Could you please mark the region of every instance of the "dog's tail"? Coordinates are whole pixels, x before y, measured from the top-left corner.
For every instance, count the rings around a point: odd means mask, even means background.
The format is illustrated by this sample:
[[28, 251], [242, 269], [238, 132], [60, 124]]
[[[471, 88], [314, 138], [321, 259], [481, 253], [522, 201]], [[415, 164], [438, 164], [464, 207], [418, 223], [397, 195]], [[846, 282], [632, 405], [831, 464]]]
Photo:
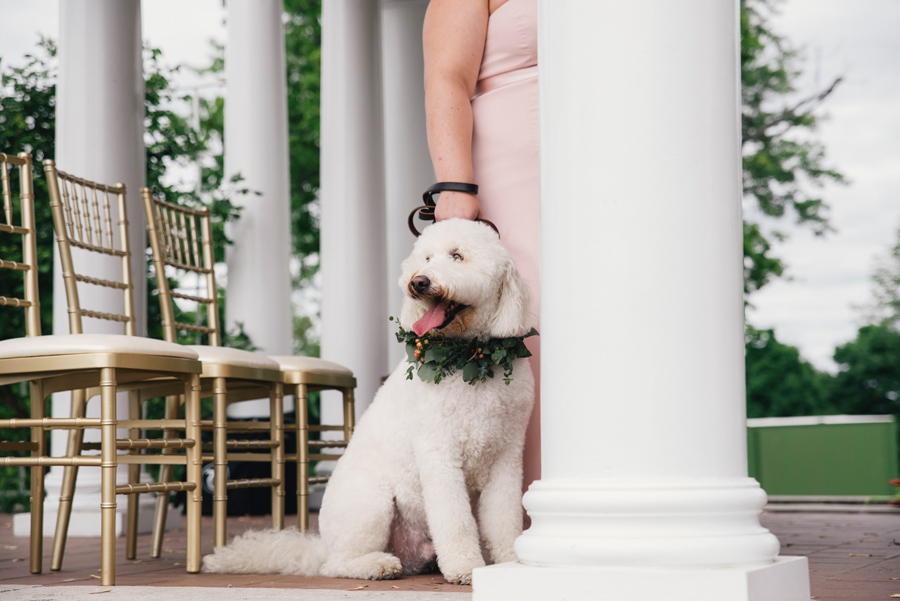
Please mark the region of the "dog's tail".
[[326, 548], [319, 536], [300, 532], [293, 527], [281, 531], [267, 530], [246, 532], [224, 547], [217, 547], [212, 554], [203, 558], [202, 571], [208, 573], [255, 574], [272, 574], [276, 573], [303, 576], [316, 576], [326, 559]]

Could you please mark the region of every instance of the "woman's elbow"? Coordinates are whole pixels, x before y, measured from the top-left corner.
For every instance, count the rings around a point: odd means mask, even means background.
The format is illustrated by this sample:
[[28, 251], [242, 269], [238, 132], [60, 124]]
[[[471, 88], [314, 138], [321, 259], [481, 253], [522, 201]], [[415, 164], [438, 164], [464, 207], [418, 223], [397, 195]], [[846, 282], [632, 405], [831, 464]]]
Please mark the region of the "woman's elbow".
[[427, 70], [424, 79], [424, 87], [426, 103], [437, 98], [456, 97], [465, 98], [469, 99], [474, 91], [474, 83], [470, 83], [464, 75], [444, 72], [428, 74]]

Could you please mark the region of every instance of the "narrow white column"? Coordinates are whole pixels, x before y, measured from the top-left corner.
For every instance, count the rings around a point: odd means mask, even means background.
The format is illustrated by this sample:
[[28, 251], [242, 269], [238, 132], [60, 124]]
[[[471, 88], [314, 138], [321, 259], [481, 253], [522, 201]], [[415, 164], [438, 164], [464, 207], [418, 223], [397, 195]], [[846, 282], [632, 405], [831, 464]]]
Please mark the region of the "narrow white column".
[[[137, 329], [140, 334], [146, 333], [145, 223], [139, 190], [145, 184], [145, 151], [143, 138], [144, 86], [142, 71], [141, 0], [72, 0], [60, 3], [59, 74], [57, 86], [56, 153], [55, 160], [60, 170], [91, 180], [110, 184], [121, 182], [126, 185]], [[80, 468], [69, 536], [100, 536], [100, 468]], [[57, 257], [55, 261], [53, 334], [69, 334], [66, 296]], [[115, 313], [121, 313], [121, 297], [93, 287], [79, 287], [83, 307]], [[63, 468], [53, 467], [46, 478], [48, 508], [44, 529], [45, 535], [52, 537]], [[124, 333], [121, 324], [88, 318], [84, 323], [85, 333]], [[70, 396], [56, 393], [53, 397], [52, 414], [58, 417], [70, 416]], [[65, 454], [67, 432], [57, 431], [52, 434], [51, 448], [54, 455]], [[109, 280], [120, 278], [118, 263], [109, 262], [97, 267], [107, 270]], [[123, 415], [128, 413], [127, 395], [120, 395], [116, 410]], [[95, 398], [88, 406], [88, 415], [99, 417], [99, 400]], [[99, 432], [86, 431], [85, 440], [99, 441]], [[119, 481], [127, 482], [127, 468], [119, 468]], [[16, 534], [29, 528], [16, 519]], [[100, 271], [95, 271], [96, 277], [104, 277]], [[121, 515], [125, 504], [120, 503]]]
[[[387, 286], [387, 312], [398, 317], [402, 300], [402, 293], [396, 282], [400, 274], [400, 263], [410, 252], [415, 239], [407, 227], [407, 217], [414, 208], [422, 204], [421, 195], [435, 180], [426, 138], [424, 99], [424, 60], [422, 44], [422, 29], [428, 0], [382, 0], [382, 73], [384, 108], [384, 159], [386, 200]], [[387, 335], [388, 363], [385, 367], [387, 374], [405, 355], [404, 347], [396, 342], [396, 327], [389, 327]], [[421, 229], [423, 223], [417, 220], [417, 226]]]
[[[290, 200], [284, 31], [281, 19], [283, 0], [228, 0], [228, 35], [225, 60], [227, 87], [225, 107], [224, 151], [226, 178], [239, 175], [243, 178], [238, 187], [251, 190], [247, 195], [235, 195], [232, 201], [243, 209], [238, 220], [229, 225], [229, 236], [234, 244], [227, 248], [226, 323], [231, 330], [240, 322], [256, 347], [269, 354], [291, 354], [292, 320], [290, 300], [291, 282], [289, 263], [291, 253]], [[231, 405], [227, 413], [233, 416], [267, 415], [270, 403], [266, 399]]]
[[520, 562], [476, 571], [474, 599], [587, 599], [709, 601], [727, 599], [755, 601], [804, 601], [809, 598], [806, 558], [778, 558], [779, 541], [758, 523], [766, 495], [747, 474], [744, 385], [737, 1], [699, 0], [614, 3], [574, 0], [564, 3], [539, 1], [542, 201], [542, 393], [543, 476], [524, 496], [533, 525], [515, 544]]
[[[369, 0], [327, 0], [322, 6], [321, 168], [322, 357], [342, 364], [353, 370], [358, 382], [356, 393], [357, 416], [369, 405], [386, 369], [387, 304], [384, 178], [380, 43], [380, 3]], [[325, 398], [322, 418], [324, 423], [342, 423], [342, 409], [335, 396]]]

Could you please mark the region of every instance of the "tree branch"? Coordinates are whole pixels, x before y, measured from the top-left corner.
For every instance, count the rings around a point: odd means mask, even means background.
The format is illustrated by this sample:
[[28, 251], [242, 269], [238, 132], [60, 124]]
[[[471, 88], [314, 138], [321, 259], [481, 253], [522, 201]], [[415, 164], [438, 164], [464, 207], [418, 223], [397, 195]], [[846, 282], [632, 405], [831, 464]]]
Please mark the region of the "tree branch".
[[[807, 116], [833, 92], [839, 84], [843, 81], [843, 77], [839, 75], [831, 84], [828, 88], [811, 96], [801, 100], [793, 106], [787, 108], [760, 127], [756, 129], [757, 134], [749, 135], [744, 138], [744, 141], [761, 141], [784, 134], [791, 127], [788, 127], [779, 134], [771, 134], [767, 133], [771, 128], [781, 124], [791, 119]], [[809, 107], [805, 111], [803, 107]]]

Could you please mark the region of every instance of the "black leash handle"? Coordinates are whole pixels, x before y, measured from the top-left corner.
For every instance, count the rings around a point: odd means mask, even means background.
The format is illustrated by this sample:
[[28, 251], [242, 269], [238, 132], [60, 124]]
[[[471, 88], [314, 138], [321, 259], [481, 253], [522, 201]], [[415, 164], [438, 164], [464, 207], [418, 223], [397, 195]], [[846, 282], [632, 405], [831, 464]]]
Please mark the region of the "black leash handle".
[[[413, 210], [408, 217], [408, 226], [413, 235], [417, 237], [421, 234], [416, 228], [414, 222], [414, 218], [418, 212], [420, 221], [435, 221], [435, 214], [436, 202], [433, 197], [443, 191], [451, 191], [467, 193], [474, 195], [478, 193], [478, 186], [474, 184], [458, 182], [438, 182], [427, 189], [423, 194], [423, 199], [424, 205]], [[478, 218], [476, 221], [484, 223], [490, 226], [499, 235], [499, 230], [493, 223], [488, 220]]]

